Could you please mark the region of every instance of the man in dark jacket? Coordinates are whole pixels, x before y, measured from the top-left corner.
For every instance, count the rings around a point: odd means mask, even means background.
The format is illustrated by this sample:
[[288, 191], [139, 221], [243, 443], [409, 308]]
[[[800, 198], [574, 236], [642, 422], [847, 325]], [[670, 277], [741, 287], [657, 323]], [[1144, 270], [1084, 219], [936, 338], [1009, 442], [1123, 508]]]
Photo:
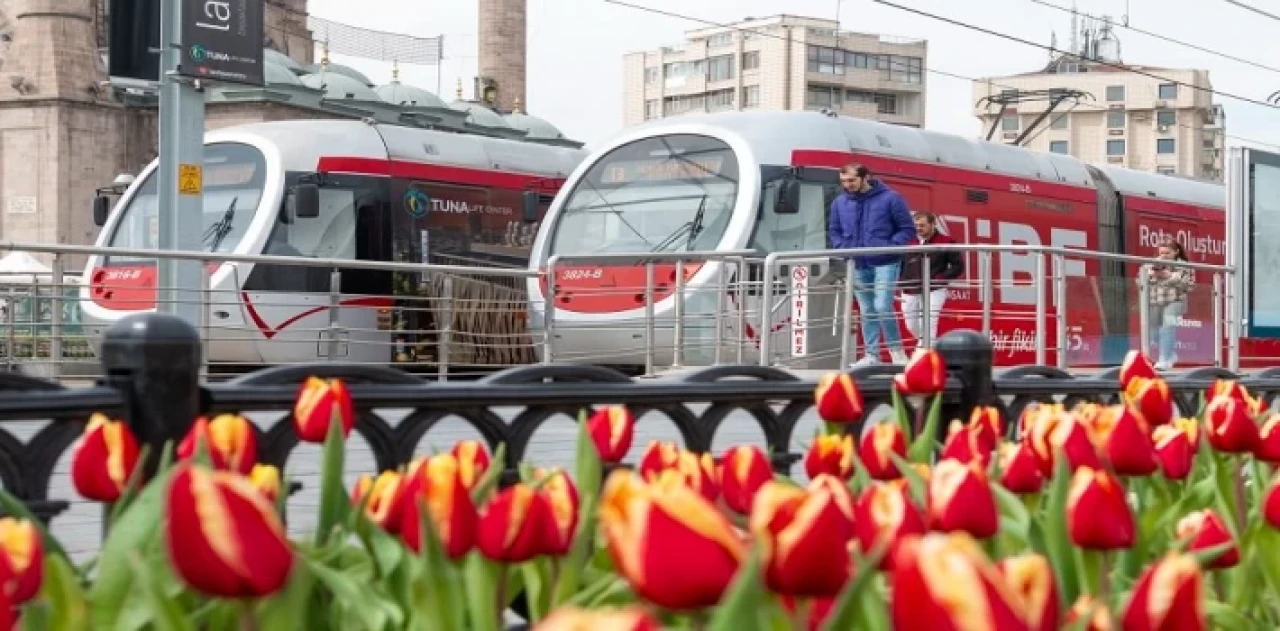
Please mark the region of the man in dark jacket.
[[[906, 203], [898, 193], [877, 180], [871, 179], [870, 171], [862, 165], [852, 164], [840, 169], [840, 181], [844, 191], [831, 205], [829, 221], [829, 237], [833, 249], [870, 248], [907, 246], [917, 235]], [[906, 360], [894, 307], [894, 295], [902, 264], [903, 254], [891, 253], [852, 257], [856, 264], [855, 295], [859, 308], [866, 354], [854, 366], [880, 363], [880, 344], [882, 336], [894, 363], [905, 364]]]
[[[908, 254], [904, 262], [902, 276], [903, 298], [903, 315], [907, 328], [918, 341], [919, 346], [924, 346], [923, 333], [927, 324], [931, 343], [936, 343], [938, 319], [943, 306], [948, 297], [947, 284], [963, 275], [964, 265], [961, 253], [956, 251], [934, 251]], [[936, 216], [928, 212], [917, 212], [914, 218], [919, 244], [924, 245], [956, 243], [952, 238], [938, 230]], [[930, 285], [928, 314], [923, 314], [922, 285], [924, 258], [929, 260]]]

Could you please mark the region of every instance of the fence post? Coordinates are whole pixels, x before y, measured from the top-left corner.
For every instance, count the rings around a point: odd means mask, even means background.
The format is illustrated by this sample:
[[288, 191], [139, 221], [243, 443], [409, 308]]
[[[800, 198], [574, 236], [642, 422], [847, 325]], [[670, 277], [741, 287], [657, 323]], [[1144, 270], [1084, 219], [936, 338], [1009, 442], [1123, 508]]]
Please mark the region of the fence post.
[[128, 424], [142, 443], [150, 446], [148, 461], [144, 464], [146, 476], [152, 476], [158, 467], [165, 442], [179, 443], [201, 411], [200, 367], [201, 363], [201, 341], [196, 329], [182, 318], [170, 314], [142, 313], [128, 316], [114, 324], [105, 332], [101, 355], [106, 385], [118, 390], [124, 398]]
[[993, 405], [996, 400], [992, 370], [993, 362], [993, 347], [989, 338], [973, 330], [954, 330], [941, 337], [936, 346], [946, 365], [949, 374], [959, 380], [962, 385], [960, 396], [956, 402], [944, 401], [942, 421], [938, 428], [940, 441], [945, 441], [946, 433], [951, 420], [958, 419], [967, 422], [974, 408], [983, 405]]

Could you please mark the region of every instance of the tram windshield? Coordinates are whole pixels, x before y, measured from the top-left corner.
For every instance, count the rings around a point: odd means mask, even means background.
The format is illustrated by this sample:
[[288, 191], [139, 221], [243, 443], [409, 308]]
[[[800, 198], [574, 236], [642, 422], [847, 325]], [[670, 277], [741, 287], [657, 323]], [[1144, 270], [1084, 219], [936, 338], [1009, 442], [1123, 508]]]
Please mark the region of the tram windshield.
[[577, 184], [558, 217], [550, 245], [550, 254], [574, 254], [697, 251], [715, 250], [730, 220], [739, 188], [739, 166], [732, 149], [722, 141], [699, 135], [668, 135], [644, 139], [620, 147], [600, 158]]
[[[265, 157], [256, 148], [239, 143], [216, 143], [205, 146], [202, 179], [203, 211], [202, 215], [201, 250], [207, 252], [232, 252], [246, 233], [262, 197], [266, 173]], [[129, 202], [108, 243], [110, 247], [145, 249], [159, 249], [158, 186], [159, 172], [152, 172], [137, 193]], [[113, 256], [104, 261], [106, 265], [135, 264], [154, 260], [137, 257]]]

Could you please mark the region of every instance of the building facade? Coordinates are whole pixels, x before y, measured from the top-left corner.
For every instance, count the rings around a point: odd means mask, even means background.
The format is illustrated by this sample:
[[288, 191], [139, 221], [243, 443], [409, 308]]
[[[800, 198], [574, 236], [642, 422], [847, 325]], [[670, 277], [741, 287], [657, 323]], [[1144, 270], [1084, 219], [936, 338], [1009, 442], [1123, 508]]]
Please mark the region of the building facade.
[[[1209, 74], [1206, 70], [1130, 66], [1112, 62], [1081, 61], [1080, 56], [1070, 55], [1055, 60], [1041, 72], [983, 79], [974, 83], [975, 116], [982, 122], [984, 138], [995, 126], [991, 141], [1014, 143], [1036, 150], [1071, 155], [1089, 163], [1114, 165], [1137, 170], [1217, 181], [1222, 180], [1225, 148], [1225, 116], [1222, 106], [1213, 102]], [[1065, 100], [1037, 123], [1051, 102], [1046, 98], [1027, 100], [1018, 96], [1033, 93], [1048, 95], [1055, 91], [1078, 91], [1080, 95]]]
[[624, 123], [628, 125], [686, 113], [734, 110], [830, 110], [850, 116], [921, 128], [925, 119], [927, 41], [842, 31], [834, 20], [781, 15], [687, 32], [684, 44], [624, 55]]

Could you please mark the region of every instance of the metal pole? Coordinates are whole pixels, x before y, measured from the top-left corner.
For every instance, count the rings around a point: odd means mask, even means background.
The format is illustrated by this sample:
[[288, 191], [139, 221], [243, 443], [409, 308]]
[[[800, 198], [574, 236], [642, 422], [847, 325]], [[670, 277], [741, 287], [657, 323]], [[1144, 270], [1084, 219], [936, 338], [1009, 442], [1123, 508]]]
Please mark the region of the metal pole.
[[655, 352], [655, 307], [654, 302], [655, 270], [653, 262], [648, 261], [645, 268], [645, 292], [644, 296], [645, 304], [645, 376], [654, 376]]
[[748, 341], [747, 328], [748, 322], [747, 313], [748, 285], [747, 276], [751, 265], [744, 258], [736, 276], [735, 289], [737, 297], [738, 311], [738, 335], [736, 341], [736, 362], [739, 366], [744, 364], [745, 347]]
[[63, 310], [66, 297], [63, 286], [64, 272], [64, 264], [61, 254], [54, 254], [51, 273], [53, 282], [50, 335], [50, 358], [52, 363], [51, 374], [54, 380], [60, 378], [63, 356]]
[[[161, 0], [161, 61], [159, 119], [160, 162], [159, 173], [158, 245], [160, 250], [200, 251], [203, 213], [202, 181], [205, 104], [202, 90], [195, 81], [178, 75], [185, 51], [182, 41], [182, 0]], [[161, 258], [158, 262], [158, 310], [181, 317], [194, 327], [198, 325], [199, 296], [189, 295], [200, 287], [200, 261]]]
[[440, 323], [438, 365], [438, 377], [440, 381], [448, 381], [448, 367], [450, 359], [450, 352], [452, 341], [452, 328], [454, 313], [452, 306], [453, 293], [453, 276], [445, 274], [443, 278], [441, 296], [445, 303], [438, 312], [442, 314]]
[[1045, 334], [1046, 320], [1046, 299], [1044, 283], [1045, 273], [1045, 252], [1037, 251], [1034, 258], [1035, 262], [1035, 270], [1033, 274], [1033, 287], [1035, 294], [1035, 321], [1034, 325], [1035, 365], [1042, 366], [1046, 364], [1046, 338]]
[[554, 345], [554, 326], [555, 308], [556, 277], [555, 270], [556, 260], [553, 256], [549, 261], [546, 269], [547, 289], [544, 298], [544, 320], [543, 327], [544, 333], [543, 348], [543, 364], [549, 364], [553, 363]]
[[920, 347], [925, 348], [932, 348], [932, 335], [930, 329], [931, 289], [931, 262], [929, 256], [925, 254], [922, 261], [922, 270], [920, 310], [918, 314], [918, 322], [921, 328]]
[[852, 259], [847, 259], [846, 264], [846, 270], [843, 295], [841, 300], [842, 316], [840, 320], [843, 326], [841, 341], [840, 369], [843, 369], [851, 364], [851, 357], [853, 350], [853, 327], [852, 314], [855, 266]]
[[6, 312], [7, 335], [6, 352], [6, 363], [10, 372], [14, 372], [16, 353], [17, 331], [16, 322], [17, 294], [14, 288], [10, 287], [7, 291]]
[[764, 262], [762, 272], [762, 283], [760, 303], [760, 327], [759, 332], [760, 352], [759, 365], [768, 367], [771, 363], [772, 325], [772, 310], [773, 276], [777, 261], [772, 257], [775, 255], [769, 255]]
[[713, 365], [721, 365], [723, 357], [724, 325], [723, 316], [726, 312], [726, 305], [728, 293], [728, 267], [729, 263], [726, 259], [720, 263], [718, 273], [718, 283], [716, 309], [714, 316], [714, 354]]
[[331, 271], [330, 284], [330, 301], [327, 358], [331, 362], [336, 360], [339, 342], [338, 335], [340, 320], [341, 299], [340, 295], [341, 279], [341, 271], [335, 268]]
[[1150, 336], [1149, 323], [1150, 319], [1149, 306], [1149, 281], [1150, 265], [1143, 265], [1139, 268], [1138, 289], [1139, 340], [1141, 352], [1145, 355], [1149, 353], [1150, 345]]
[[685, 283], [684, 274], [685, 268], [683, 260], [677, 260], [675, 266], [675, 284], [674, 311], [675, 321], [673, 334], [674, 348], [672, 367], [677, 368], [681, 367], [684, 348], [684, 324], [685, 306], [684, 295]]
[[200, 261], [200, 311], [199, 316], [201, 345], [202, 349], [201, 374], [202, 378], [206, 376], [209, 362], [209, 340], [211, 332], [211, 315], [212, 297], [211, 293], [212, 273], [206, 269], [205, 261]]
[[1224, 340], [1223, 313], [1223, 279], [1220, 273], [1214, 272], [1213, 277], [1212, 303], [1213, 337], [1213, 359], [1215, 367], [1223, 367], [1223, 354], [1222, 349]]
[[[1228, 315], [1226, 323], [1228, 328], [1227, 343], [1227, 369], [1235, 373], [1239, 373], [1241, 364], [1240, 338], [1245, 313], [1242, 297], [1243, 286], [1240, 281], [1234, 279], [1228, 283], [1226, 304], [1228, 305]], [[1243, 267], [1238, 267], [1229, 273], [1236, 277], [1243, 276]]]
[[1065, 259], [1062, 254], [1054, 254], [1052, 259], [1053, 263], [1053, 269], [1056, 347], [1056, 366], [1063, 371], [1068, 368], [1068, 328], [1066, 314], [1066, 304], [1067, 296]]
[[978, 292], [980, 297], [981, 311], [981, 327], [983, 335], [990, 339], [992, 327], [992, 277], [991, 252], [981, 250], [978, 254], [979, 268], [979, 283]]

